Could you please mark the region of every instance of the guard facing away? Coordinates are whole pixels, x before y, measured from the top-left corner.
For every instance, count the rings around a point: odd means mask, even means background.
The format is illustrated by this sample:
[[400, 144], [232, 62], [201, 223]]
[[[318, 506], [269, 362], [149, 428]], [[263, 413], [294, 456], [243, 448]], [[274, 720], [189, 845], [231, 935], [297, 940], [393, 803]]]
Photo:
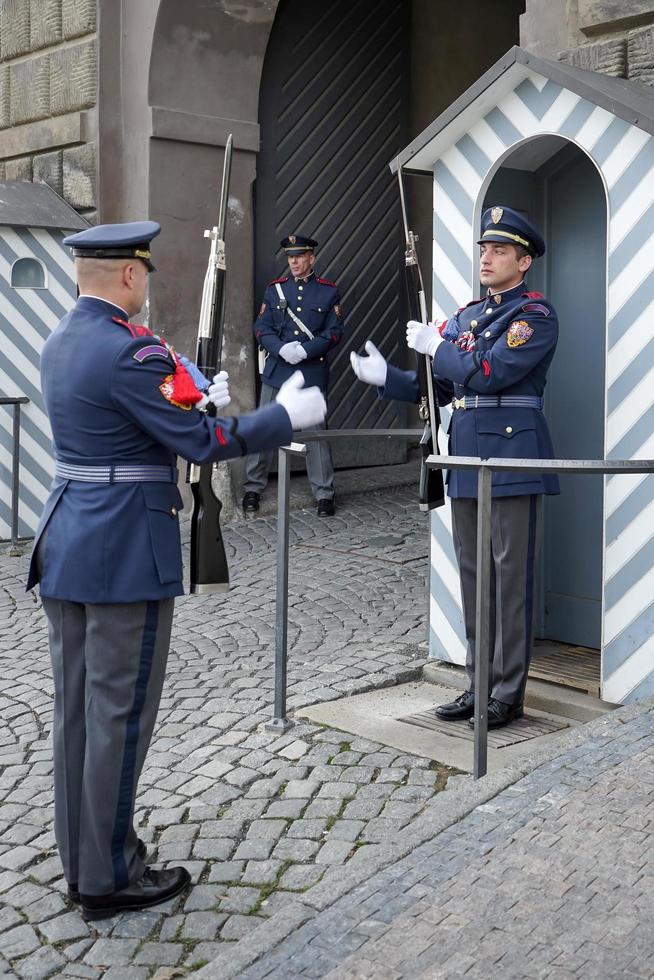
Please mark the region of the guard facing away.
[[27, 587], [39, 584], [48, 624], [55, 690], [54, 727], [55, 834], [72, 902], [80, 902], [86, 918], [96, 919], [161, 903], [186, 888], [191, 878], [182, 867], [157, 870], [146, 866], [146, 851], [133, 826], [136, 789], [158, 710], [168, 654], [175, 597], [183, 593], [178, 513], [183, 504], [177, 485], [176, 454], [198, 464], [231, 458], [289, 443], [294, 429], [322, 423], [327, 409], [319, 388], [304, 389], [301, 375], [293, 376], [280, 388], [276, 403], [241, 417], [214, 417], [201, 410], [211, 402], [219, 410], [229, 403], [228, 377], [223, 371], [209, 383], [162, 338], [128, 320], [142, 308], [151, 261], [150, 243], [160, 230], [158, 223], [147, 221], [90, 228], [64, 240], [75, 256], [80, 298], [44, 344], [41, 361], [41, 381], [56, 453], [55, 478], [37, 531]]
[[[558, 319], [554, 308], [541, 294], [528, 291], [524, 278], [534, 259], [545, 254], [545, 243], [536, 228], [522, 215], [512, 209], [498, 206], [487, 210], [482, 217], [480, 244], [480, 280], [487, 294], [454, 313], [441, 327], [410, 320], [407, 326], [407, 346], [433, 358], [433, 371], [440, 405], [451, 404], [453, 410], [449, 433], [450, 454], [486, 458], [553, 458], [553, 449], [543, 410], [543, 393], [558, 337]], [[491, 636], [495, 635], [491, 653], [488, 728], [498, 728], [522, 716], [524, 694], [533, 641], [534, 578], [540, 530], [542, 495], [560, 492], [556, 475], [495, 472], [492, 476]], [[454, 470], [448, 474], [448, 493], [451, 498], [454, 545], [460, 573], [470, 689], [453, 702], [435, 709], [444, 720], [472, 719], [474, 712], [474, 659], [475, 641], [477, 517], [477, 472]], [[368, 341], [367, 356], [351, 355], [352, 368], [360, 380], [379, 386], [381, 396], [415, 402], [419, 398], [416, 373], [395, 368]]]
[[[304, 236], [290, 235], [280, 243], [287, 256], [290, 274], [268, 284], [254, 328], [255, 337], [266, 358], [262, 378], [260, 407], [272, 403], [280, 387], [298, 367], [308, 385], [317, 385], [326, 396], [329, 379], [328, 352], [341, 341], [343, 330], [343, 320], [337, 284], [316, 276], [313, 270], [317, 241]], [[306, 460], [307, 472], [320, 516], [332, 516], [335, 512], [333, 463], [328, 440], [308, 441]], [[259, 510], [260, 497], [267, 484], [273, 454], [265, 452], [251, 456], [248, 460], [243, 488], [243, 508], [246, 513]]]

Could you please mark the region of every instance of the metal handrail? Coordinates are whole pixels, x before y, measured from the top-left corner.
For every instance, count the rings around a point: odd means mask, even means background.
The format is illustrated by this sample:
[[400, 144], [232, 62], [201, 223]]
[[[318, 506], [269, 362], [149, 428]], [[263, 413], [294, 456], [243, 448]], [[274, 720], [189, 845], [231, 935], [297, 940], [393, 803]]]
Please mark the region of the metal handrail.
[[9, 554], [14, 556], [20, 554], [18, 544], [20, 540], [18, 532], [19, 482], [20, 454], [20, 410], [21, 406], [29, 403], [30, 399], [26, 396], [1, 396], [0, 405], [13, 406], [13, 439], [12, 460], [11, 533], [11, 541]]
[[515, 459], [487, 458], [432, 455], [427, 458], [426, 465], [431, 468], [444, 469], [478, 470], [477, 561], [475, 677], [474, 778], [478, 779], [487, 773], [487, 733], [488, 679], [490, 652], [490, 584], [492, 473], [498, 471], [512, 472], [529, 471], [534, 473], [589, 474], [596, 475], [654, 473], [654, 460], [635, 460], [617, 461], [605, 460]]
[[278, 454], [277, 561], [276, 584], [275, 674], [275, 688], [273, 718], [264, 726], [274, 731], [283, 732], [293, 725], [286, 715], [288, 595], [290, 472], [291, 457], [306, 455], [306, 441], [353, 437], [402, 438], [422, 438], [423, 429], [361, 429], [349, 430], [341, 429], [336, 430], [307, 430], [294, 434], [297, 441], [280, 448]]

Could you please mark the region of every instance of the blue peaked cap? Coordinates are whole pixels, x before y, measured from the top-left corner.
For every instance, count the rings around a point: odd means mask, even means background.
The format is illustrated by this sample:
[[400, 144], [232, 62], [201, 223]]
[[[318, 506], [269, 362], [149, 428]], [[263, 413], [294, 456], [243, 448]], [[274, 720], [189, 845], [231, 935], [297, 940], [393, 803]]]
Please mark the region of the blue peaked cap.
[[63, 238], [63, 244], [71, 247], [74, 256], [85, 258], [140, 258], [150, 271], [156, 271], [151, 261], [150, 243], [161, 231], [160, 223], [152, 221], [140, 221], [124, 223], [99, 225]]
[[279, 243], [287, 255], [300, 254], [314, 250], [318, 244], [315, 240], [309, 237], [300, 235], [289, 235]]
[[481, 221], [481, 236], [478, 244], [490, 242], [520, 245], [527, 249], [531, 257], [540, 257], [545, 253], [546, 247], [542, 236], [532, 223], [520, 212], [504, 206], [494, 206], [483, 213]]

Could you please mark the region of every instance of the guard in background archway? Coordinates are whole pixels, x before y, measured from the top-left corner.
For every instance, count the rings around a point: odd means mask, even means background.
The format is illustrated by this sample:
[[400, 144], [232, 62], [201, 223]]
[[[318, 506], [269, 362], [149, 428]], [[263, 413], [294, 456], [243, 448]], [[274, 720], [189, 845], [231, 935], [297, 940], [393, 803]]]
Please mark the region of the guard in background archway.
[[[282, 240], [281, 245], [287, 255], [290, 274], [268, 284], [254, 328], [255, 337], [265, 357], [260, 400], [260, 408], [274, 401], [280, 386], [299, 368], [307, 385], [317, 385], [326, 396], [329, 379], [328, 351], [339, 343], [344, 331], [338, 289], [335, 283], [316, 276], [313, 270], [317, 242], [310, 237], [291, 235]], [[306, 468], [313, 494], [317, 501], [318, 516], [333, 516], [335, 511], [334, 496], [334, 471], [330, 447], [326, 439], [307, 442]], [[243, 509], [247, 514], [259, 510], [260, 496], [266, 487], [273, 454], [269, 452], [261, 452], [248, 457], [243, 492]]]
[[[438, 328], [411, 320], [407, 326], [407, 346], [432, 357], [440, 404], [452, 404], [449, 454], [486, 458], [553, 458], [553, 448], [542, 408], [546, 377], [558, 340], [558, 319], [553, 306], [540, 294], [527, 291], [524, 278], [534, 258], [544, 255], [546, 245], [536, 228], [521, 214], [506, 207], [492, 207], [483, 214], [481, 228], [480, 280], [487, 294], [456, 312]], [[492, 474], [491, 563], [491, 653], [488, 728], [498, 728], [522, 716], [524, 692], [533, 643], [534, 583], [543, 495], [560, 492], [556, 475], [498, 472]], [[448, 720], [471, 719], [474, 713], [474, 660], [475, 640], [477, 520], [477, 472], [453, 470], [448, 475], [448, 493], [452, 500], [453, 538], [460, 574], [467, 645], [467, 669], [471, 687], [457, 699], [436, 709], [438, 716]], [[382, 397], [417, 402], [419, 395], [416, 373], [391, 366], [369, 341], [367, 357], [351, 353], [352, 366], [359, 379], [379, 386]]]

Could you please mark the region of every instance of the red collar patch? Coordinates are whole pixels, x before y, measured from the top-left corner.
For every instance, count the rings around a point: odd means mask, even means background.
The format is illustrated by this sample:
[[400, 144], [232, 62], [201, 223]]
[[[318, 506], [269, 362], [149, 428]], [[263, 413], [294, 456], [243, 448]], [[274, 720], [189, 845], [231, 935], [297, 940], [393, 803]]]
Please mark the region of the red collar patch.
[[132, 337], [147, 336], [154, 336], [153, 331], [146, 326], [142, 325], [133, 324], [116, 316], [113, 316], [112, 320], [130, 331]]

